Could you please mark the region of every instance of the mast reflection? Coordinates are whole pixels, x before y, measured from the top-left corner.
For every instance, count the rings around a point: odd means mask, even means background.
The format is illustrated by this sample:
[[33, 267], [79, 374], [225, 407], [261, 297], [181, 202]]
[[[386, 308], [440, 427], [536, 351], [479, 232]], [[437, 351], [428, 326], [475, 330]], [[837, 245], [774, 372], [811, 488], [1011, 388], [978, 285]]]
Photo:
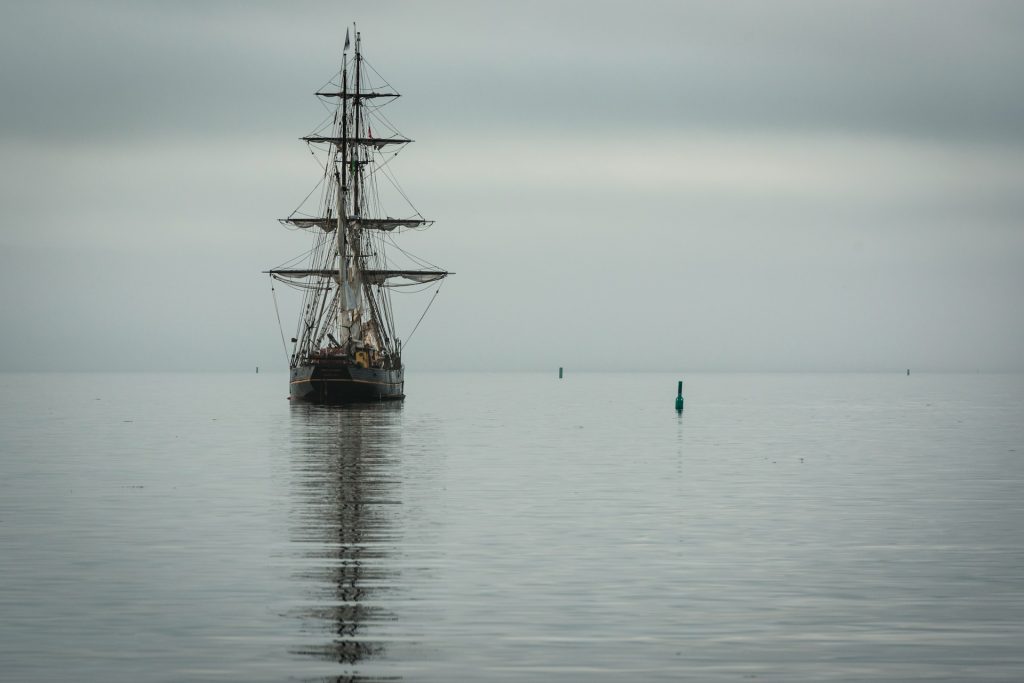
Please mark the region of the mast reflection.
[[[367, 659], [382, 657], [385, 647], [379, 639], [387, 623], [395, 619], [379, 602], [396, 580], [388, 565], [396, 537], [395, 519], [399, 502], [398, 477], [401, 403], [384, 403], [335, 407], [295, 404], [291, 406], [292, 456], [292, 484], [291, 541], [302, 548], [297, 554], [307, 566], [296, 577], [309, 584], [310, 604], [299, 612], [307, 632], [331, 636], [327, 642], [310, 644], [292, 652], [342, 664], [348, 669]], [[349, 681], [369, 679], [348, 675], [335, 679]]]

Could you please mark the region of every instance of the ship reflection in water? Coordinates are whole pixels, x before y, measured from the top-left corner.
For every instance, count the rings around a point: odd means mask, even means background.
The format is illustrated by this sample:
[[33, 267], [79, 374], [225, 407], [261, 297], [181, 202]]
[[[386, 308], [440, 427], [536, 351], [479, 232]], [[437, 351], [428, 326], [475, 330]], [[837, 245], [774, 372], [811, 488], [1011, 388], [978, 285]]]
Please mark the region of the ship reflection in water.
[[384, 656], [386, 646], [378, 639], [396, 617], [380, 604], [394, 581], [394, 570], [389, 569], [389, 557], [395, 546], [396, 527], [394, 520], [400, 503], [398, 475], [401, 403], [364, 404], [346, 407], [324, 407], [298, 403], [291, 406], [292, 437], [290, 538], [297, 565], [295, 580], [309, 585], [308, 602], [297, 610], [306, 642], [292, 653], [343, 664], [347, 675], [322, 680], [376, 680], [357, 675], [357, 665]]

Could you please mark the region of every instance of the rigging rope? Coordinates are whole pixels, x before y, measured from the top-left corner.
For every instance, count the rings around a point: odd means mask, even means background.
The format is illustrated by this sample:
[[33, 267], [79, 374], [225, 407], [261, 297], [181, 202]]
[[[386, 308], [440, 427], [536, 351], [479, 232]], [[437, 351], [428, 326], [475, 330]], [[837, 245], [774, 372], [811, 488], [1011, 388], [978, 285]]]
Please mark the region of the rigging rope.
[[438, 295], [440, 290], [443, 285], [443, 281], [438, 287], [424, 311], [403, 344], [403, 349], [407, 347], [413, 336]]
[[290, 360], [288, 355], [287, 346], [283, 332], [283, 327], [280, 316], [276, 294], [276, 291], [273, 285], [273, 278], [271, 281], [271, 288], [273, 301], [276, 315], [279, 327], [279, 331], [282, 343], [282, 346], [286, 361], [290, 364]]

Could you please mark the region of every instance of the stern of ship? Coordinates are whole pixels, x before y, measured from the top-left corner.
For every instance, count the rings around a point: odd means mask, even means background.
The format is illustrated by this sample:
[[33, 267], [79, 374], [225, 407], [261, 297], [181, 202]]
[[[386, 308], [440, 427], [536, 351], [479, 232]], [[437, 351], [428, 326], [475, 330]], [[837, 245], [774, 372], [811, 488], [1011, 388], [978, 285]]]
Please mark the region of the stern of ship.
[[291, 368], [290, 376], [290, 399], [325, 404], [337, 404], [400, 400], [404, 398], [404, 368], [377, 368], [345, 363], [310, 363]]

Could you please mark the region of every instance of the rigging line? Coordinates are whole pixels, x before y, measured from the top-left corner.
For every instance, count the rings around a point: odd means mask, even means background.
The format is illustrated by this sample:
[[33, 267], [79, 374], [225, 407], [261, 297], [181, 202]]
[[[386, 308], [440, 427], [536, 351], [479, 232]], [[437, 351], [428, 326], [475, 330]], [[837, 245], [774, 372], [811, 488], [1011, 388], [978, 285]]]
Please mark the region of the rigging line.
[[389, 290], [381, 290], [382, 297], [386, 303], [386, 310], [385, 310], [387, 318], [386, 323], [391, 338], [393, 341], [392, 346], [397, 352], [397, 332], [394, 320], [394, 311], [391, 298], [391, 294]]
[[309, 250], [290, 259], [275, 267], [278, 269], [287, 269], [303, 261], [313, 253], [315, 247], [311, 247]]
[[393, 90], [391, 91], [398, 92], [394, 88], [376, 69], [364, 56], [362, 59], [364, 65], [369, 67], [370, 70], [379, 78], [384, 82], [382, 83]]
[[416, 295], [434, 287], [434, 280], [426, 283], [420, 283], [412, 282], [405, 284], [393, 284], [389, 283], [385, 285], [388, 290], [394, 293], [405, 295]]
[[317, 156], [316, 151], [312, 148], [311, 143], [307, 143], [307, 147], [313, 159], [319, 168], [326, 173], [327, 168], [329, 164], [328, 160], [321, 161], [319, 157]]
[[441, 285], [438, 286], [438, 287], [424, 311], [410, 333], [406, 338], [403, 344], [403, 349], [407, 348], [408, 345], [423, 319], [436, 299], [443, 284], [443, 280]]
[[340, 69], [339, 72], [334, 74], [325, 82], [320, 85], [317, 89], [317, 91], [323, 91], [327, 86], [331, 86], [338, 85], [334, 81], [335, 77], [340, 75]]
[[379, 110], [379, 109], [368, 109], [366, 113], [368, 117], [372, 117], [378, 124], [389, 130], [396, 135], [402, 135], [401, 131], [383, 114]]
[[325, 233], [318, 236], [316, 242], [308, 250], [289, 259], [275, 267], [281, 269], [288, 268], [309, 257], [310, 264], [315, 264], [326, 241], [324, 237], [327, 234]]
[[[330, 101], [330, 98], [316, 94], [317, 100], [328, 114], [333, 114], [337, 109], [336, 104]], [[317, 90], [323, 90], [323, 88], [329, 85], [340, 89], [340, 85], [330, 82]]]
[[402, 189], [391, 171], [384, 166], [379, 167], [383, 172], [385, 177], [390, 181], [392, 185], [406, 201], [410, 207], [418, 214], [420, 214], [419, 210], [412, 202]]
[[386, 216], [387, 214], [383, 209], [384, 205], [380, 198], [379, 185], [374, 177], [371, 175], [369, 179], [374, 203], [376, 208], [380, 215]]
[[292, 213], [293, 215], [299, 211], [313, 194], [313, 193], [317, 191], [324, 182], [323, 176], [318, 183], [314, 187], [306, 196], [300, 203]]
[[393, 247], [418, 265], [440, 270], [439, 266], [413, 254], [404, 249], [389, 235], [387, 237], [388, 241]]
[[371, 109], [369, 113], [376, 119], [392, 130], [396, 135], [401, 135], [401, 133], [395, 124], [384, 114], [380, 110], [384, 105]]
[[312, 256], [317, 249], [318, 244], [315, 244], [306, 251], [287, 260], [275, 268], [285, 269], [293, 266], [309, 257], [310, 257], [312, 262]]
[[324, 108], [327, 114], [313, 129], [314, 134], [321, 131], [326, 128], [328, 124], [332, 124], [336, 122], [335, 117], [337, 112], [336, 108], [331, 108], [329, 104], [325, 102], [320, 97], [318, 100]]
[[373, 151], [380, 157], [381, 161], [370, 170], [366, 177], [371, 178], [381, 171], [392, 162], [399, 153], [404, 150], [406, 146], [402, 145], [399, 150], [392, 153], [391, 157], [384, 161], [384, 153], [378, 149]]
[[286, 361], [290, 365], [290, 361], [285, 340], [276, 294], [272, 278], [271, 285], [271, 289], [275, 312], [277, 318], [282, 345]]

